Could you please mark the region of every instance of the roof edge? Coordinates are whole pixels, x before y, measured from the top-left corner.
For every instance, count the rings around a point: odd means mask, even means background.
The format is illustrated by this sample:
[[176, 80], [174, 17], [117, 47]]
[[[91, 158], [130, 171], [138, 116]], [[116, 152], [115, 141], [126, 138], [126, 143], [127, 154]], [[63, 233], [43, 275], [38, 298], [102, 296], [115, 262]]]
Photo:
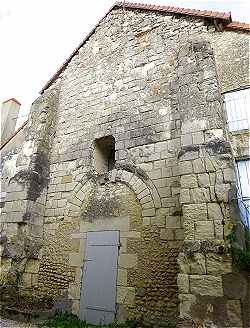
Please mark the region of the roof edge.
[[70, 55], [59, 68], [55, 74], [52, 77], [45, 85], [42, 89], [41, 88], [40, 94], [44, 94], [43, 93], [46, 89], [52, 85], [52, 84], [59, 76], [65, 69], [73, 57], [77, 54], [79, 50], [84, 44], [91, 36], [95, 31], [98, 26], [101, 22], [112, 10], [116, 5], [116, 3], [109, 8], [109, 9], [101, 18], [95, 25], [83, 40], [75, 49]]
[[10, 98], [1, 103], [3, 104], [8, 103], [6, 102], [12, 101], [16, 103], [21, 106], [21, 103], [17, 100], [14, 98]]
[[4, 142], [0, 145], [0, 151], [16, 136], [26, 125], [28, 122], [28, 120], [24, 122], [11, 136]]
[[227, 30], [237, 30], [246, 31], [250, 31], [250, 24], [241, 22], [233, 21], [232, 22], [226, 25], [225, 28]]
[[248, 30], [244, 26], [250, 24], [232, 22], [231, 13], [209, 11], [203, 10], [189, 9], [167, 6], [150, 5], [148, 4], [135, 3], [116, 1], [110, 8], [91, 30], [83, 40], [70, 55], [59, 68], [55, 74], [51, 78], [40, 91], [40, 94], [43, 94], [46, 89], [50, 87], [53, 83], [61, 74], [66, 68], [69, 63], [73, 57], [77, 54], [79, 50], [95, 31], [98, 26], [105, 17], [116, 7], [127, 9], [139, 9], [153, 11], [168, 12], [168, 13], [184, 15], [198, 17], [208, 18], [216, 20], [219, 19], [223, 22], [224, 28], [228, 29], [239, 30]]

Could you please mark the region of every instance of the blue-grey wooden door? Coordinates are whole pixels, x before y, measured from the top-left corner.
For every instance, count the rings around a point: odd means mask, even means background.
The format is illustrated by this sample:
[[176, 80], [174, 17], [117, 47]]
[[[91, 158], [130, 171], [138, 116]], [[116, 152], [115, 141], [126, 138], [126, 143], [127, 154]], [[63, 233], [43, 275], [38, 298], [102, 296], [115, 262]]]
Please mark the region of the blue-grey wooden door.
[[117, 269], [119, 238], [119, 231], [101, 231], [99, 232], [88, 232], [84, 267], [80, 305], [80, 319], [93, 324], [108, 324], [114, 321], [116, 309], [116, 289]]

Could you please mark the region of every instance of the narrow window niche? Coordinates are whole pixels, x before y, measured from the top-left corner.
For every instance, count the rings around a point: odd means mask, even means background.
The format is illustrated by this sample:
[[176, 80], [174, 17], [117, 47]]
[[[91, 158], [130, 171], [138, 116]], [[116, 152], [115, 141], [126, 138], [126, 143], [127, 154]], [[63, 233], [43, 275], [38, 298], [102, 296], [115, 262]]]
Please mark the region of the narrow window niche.
[[113, 136], [106, 136], [99, 139], [96, 139], [94, 143], [93, 156], [94, 167], [97, 173], [102, 174], [109, 171], [113, 169], [115, 164], [115, 140]]

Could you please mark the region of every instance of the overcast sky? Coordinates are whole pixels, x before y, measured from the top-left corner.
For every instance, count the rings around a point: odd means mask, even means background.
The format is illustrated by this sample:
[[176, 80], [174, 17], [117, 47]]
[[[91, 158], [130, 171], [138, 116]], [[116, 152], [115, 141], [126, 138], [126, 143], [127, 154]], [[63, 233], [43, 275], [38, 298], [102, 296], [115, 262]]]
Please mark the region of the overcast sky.
[[[22, 103], [21, 117], [26, 115], [29, 110], [31, 104], [39, 94], [40, 90], [84, 37], [110, 7], [115, 2], [112, 0], [0, 0], [0, 40], [1, 44], [0, 59], [0, 103], [9, 98], [14, 97]], [[204, 9], [222, 11], [231, 11], [233, 20], [248, 22], [250, 21], [250, 0], [219, 0], [215, 1], [201, 0], [141, 0], [136, 2], [155, 4], [168, 5], [189, 8]], [[25, 119], [24, 116], [18, 123]]]

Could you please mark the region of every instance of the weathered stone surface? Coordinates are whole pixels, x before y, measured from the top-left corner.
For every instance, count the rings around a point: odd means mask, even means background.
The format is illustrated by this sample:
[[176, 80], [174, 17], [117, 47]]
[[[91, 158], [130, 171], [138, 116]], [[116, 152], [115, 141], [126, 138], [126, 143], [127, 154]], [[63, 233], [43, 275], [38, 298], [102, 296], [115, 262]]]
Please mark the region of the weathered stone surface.
[[208, 208], [208, 219], [211, 220], [219, 220], [217, 221], [221, 220], [222, 221], [224, 217], [223, 216], [222, 210], [219, 204], [217, 203], [209, 203], [207, 204]]
[[215, 234], [214, 223], [211, 221], [197, 221], [196, 224], [195, 239], [201, 240], [206, 239], [214, 239]]
[[[15, 159], [15, 181], [4, 178], [7, 189], [2, 226], [8, 237], [0, 247], [12, 259], [3, 266], [5, 271], [15, 268], [24, 274], [19, 281], [29, 287], [40, 286], [34, 293], [40, 292], [54, 299], [63, 294], [72, 299], [72, 312], [79, 315], [79, 289], [86, 248], [85, 244], [88, 231], [118, 230], [120, 235], [116, 302], [125, 318], [148, 318], [148, 327], [165, 325], [168, 317], [177, 318], [178, 307], [177, 272], [181, 271], [178, 280], [180, 291], [180, 317], [190, 316], [190, 306], [201, 301], [195, 295], [204, 295], [202, 306], [209, 310], [211, 298], [219, 298], [224, 310], [228, 301], [222, 296], [221, 277], [231, 270], [229, 262], [221, 261], [218, 254], [224, 251], [222, 217], [218, 204], [222, 202], [223, 214], [228, 216], [228, 192], [233, 186], [232, 157], [225, 132], [221, 93], [248, 85], [248, 71], [243, 68], [248, 59], [248, 43], [244, 31], [215, 31], [214, 22], [193, 17], [132, 9], [124, 10], [116, 7], [100, 24], [67, 65], [61, 75], [34, 104], [28, 123], [27, 139], [19, 157]], [[105, 150], [99, 159], [107, 164], [101, 173], [94, 149], [97, 141], [112, 135], [116, 141], [112, 156], [107, 159]], [[235, 154], [249, 155], [247, 135], [232, 136]], [[185, 243], [189, 240], [198, 244], [187, 251]], [[240, 318], [240, 312], [228, 303], [228, 309]], [[204, 312], [197, 313], [197, 323], [204, 319]], [[218, 245], [211, 244], [214, 239], [220, 239]], [[35, 242], [27, 243], [31, 235]], [[191, 290], [187, 287], [190, 275]], [[225, 296], [231, 299], [225, 287]], [[244, 140], [244, 152], [240, 150]], [[216, 21], [217, 29], [221, 23]], [[215, 320], [210, 325], [217, 325]]]
[[223, 296], [222, 279], [220, 276], [202, 275], [190, 275], [190, 290], [194, 295], [219, 296]]
[[183, 293], [188, 294], [189, 292], [189, 275], [187, 274], [178, 274], [177, 280], [179, 291], [179, 292], [185, 294]]
[[180, 306], [180, 318], [186, 318], [190, 317], [191, 307], [196, 302], [196, 298], [195, 295], [191, 294], [179, 294]]
[[180, 194], [180, 202], [181, 204], [190, 203], [191, 201], [191, 199], [189, 189], [182, 188]]
[[188, 175], [181, 176], [181, 187], [184, 188], [193, 188], [198, 187], [198, 185], [196, 175], [192, 174], [188, 174]]
[[202, 275], [200, 274], [205, 274], [207, 273], [206, 266], [206, 260], [204, 255], [200, 253], [195, 253], [191, 259], [190, 258], [190, 262], [191, 274], [197, 274]]
[[217, 274], [223, 274], [232, 272], [232, 261], [230, 257], [228, 255], [228, 257], [212, 253], [208, 253], [206, 256], [206, 261], [207, 273], [210, 274], [214, 275]]
[[136, 254], [122, 254], [119, 256], [119, 260], [118, 263], [119, 267], [124, 268], [131, 268], [136, 266], [138, 261], [137, 256]]
[[183, 215], [185, 218], [185, 220], [197, 221], [198, 220], [207, 220], [207, 206], [204, 202], [203, 204], [192, 204], [188, 205], [184, 204], [183, 207]]
[[118, 269], [117, 278], [117, 285], [123, 286], [127, 286], [127, 270], [123, 269]]

